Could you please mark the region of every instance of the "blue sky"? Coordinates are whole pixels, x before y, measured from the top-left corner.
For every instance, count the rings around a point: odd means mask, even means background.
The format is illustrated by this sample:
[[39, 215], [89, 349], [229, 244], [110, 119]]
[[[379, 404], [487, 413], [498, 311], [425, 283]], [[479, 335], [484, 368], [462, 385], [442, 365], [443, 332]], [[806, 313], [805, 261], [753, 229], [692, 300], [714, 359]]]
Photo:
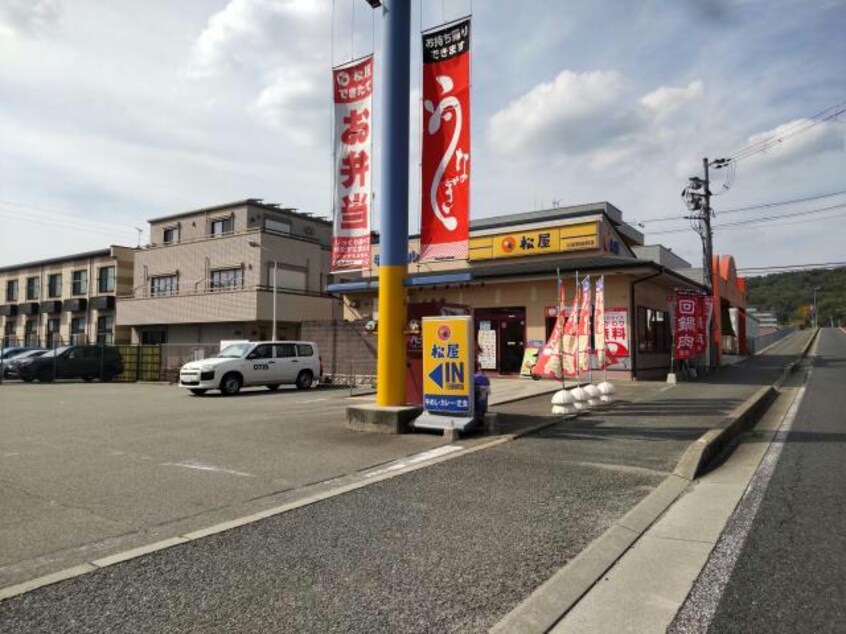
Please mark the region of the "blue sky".
[[[111, 0], [0, 0], [0, 265], [136, 241], [136, 231], [148, 218], [254, 196], [318, 214], [330, 214], [330, 65], [380, 47], [379, 19], [362, 0], [335, 0], [335, 20], [330, 0], [187, 0], [183, 2]], [[755, 140], [800, 127], [802, 120], [846, 99], [846, 3], [842, 0], [581, 1], [520, 3], [491, 0], [438, 0], [413, 5], [414, 30], [473, 11], [473, 217], [481, 217], [602, 200], [616, 204], [631, 222], [686, 213], [678, 194], [704, 157], [726, 156]], [[722, 190], [722, 173], [715, 174], [717, 228], [721, 210], [846, 190], [846, 117], [839, 117], [740, 163], [732, 189]], [[846, 224], [846, 207], [794, 220], [716, 232], [716, 251], [735, 254], [740, 267], [846, 260], [841, 228]], [[656, 233], [687, 226], [682, 222], [643, 222], [648, 242], [662, 242], [698, 265], [698, 238], [693, 232]], [[417, 229], [418, 44], [412, 45], [412, 130], [410, 227]], [[846, 195], [804, 204], [726, 216], [730, 221], [846, 203]]]

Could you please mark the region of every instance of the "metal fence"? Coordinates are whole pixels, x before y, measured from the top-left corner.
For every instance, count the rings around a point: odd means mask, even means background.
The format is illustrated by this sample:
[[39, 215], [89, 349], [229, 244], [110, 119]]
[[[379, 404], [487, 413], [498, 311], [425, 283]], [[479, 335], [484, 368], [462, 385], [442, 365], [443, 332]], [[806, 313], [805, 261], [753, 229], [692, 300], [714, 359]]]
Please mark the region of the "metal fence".
[[795, 326], [789, 326], [755, 338], [750, 338], [748, 342], [749, 354], [752, 355], [757, 354], [769, 346], [783, 339], [797, 330]]

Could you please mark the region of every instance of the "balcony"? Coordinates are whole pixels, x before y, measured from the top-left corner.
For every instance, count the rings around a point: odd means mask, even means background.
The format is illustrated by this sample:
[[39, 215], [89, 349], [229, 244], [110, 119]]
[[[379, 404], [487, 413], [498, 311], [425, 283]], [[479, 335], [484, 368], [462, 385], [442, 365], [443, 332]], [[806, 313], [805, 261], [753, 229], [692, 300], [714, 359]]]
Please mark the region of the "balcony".
[[115, 306], [115, 297], [111, 295], [106, 295], [102, 296], [92, 297], [89, 302], [89, 306], [91, 309], [102, 310], [114, 310]]
[[39, 302], [27, 302], [22, 304], [18, 305], [18, 315], [37, 315], [39, 312]]
[[83, 298], [73, 298], [64, 300], [63, 305], [64, 311], [71, 312], [85, 312], [87, 305], [87, 299]]
[[61, 312], [62, 308], [62, 302], [59, 300], [48, 300], [40, 303], [40, 313], [52, 314]]
[[0, 306], [0, 316], [4, 316], [9, 317], [17, 315], [18, 309], [17, 304], [5, 304]]

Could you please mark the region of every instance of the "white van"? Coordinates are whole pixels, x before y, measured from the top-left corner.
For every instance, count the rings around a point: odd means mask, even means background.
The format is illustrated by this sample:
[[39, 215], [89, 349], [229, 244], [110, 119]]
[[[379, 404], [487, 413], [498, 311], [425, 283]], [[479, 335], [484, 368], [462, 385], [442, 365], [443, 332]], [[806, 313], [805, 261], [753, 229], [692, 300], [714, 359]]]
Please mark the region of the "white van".
[[219, 389], [223, 395], [236, 395], [242, 387], [263, 385], [274, 391], [282, 384], [294, 384], [300, 389], [308, 389], [321, 376], [322, 370], [316, 343], [303, 341], [238, 342], [227, 346], [215, 356], [202, 360], [187, 363], [180, 369], [179, 386], [189, 389], [194, 395], [202, 395], [212, 389]]

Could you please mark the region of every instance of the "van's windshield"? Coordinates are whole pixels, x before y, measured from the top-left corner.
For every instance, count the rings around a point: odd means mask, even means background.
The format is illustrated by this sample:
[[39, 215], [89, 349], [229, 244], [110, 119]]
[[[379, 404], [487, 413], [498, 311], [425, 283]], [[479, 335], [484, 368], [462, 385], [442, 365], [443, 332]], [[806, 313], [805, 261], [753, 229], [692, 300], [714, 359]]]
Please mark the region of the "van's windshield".
[[245, 343], [243, 344], [232, 344], [221, 350], [214, 358], [241, 358], [250, 350], [253, 344]]

